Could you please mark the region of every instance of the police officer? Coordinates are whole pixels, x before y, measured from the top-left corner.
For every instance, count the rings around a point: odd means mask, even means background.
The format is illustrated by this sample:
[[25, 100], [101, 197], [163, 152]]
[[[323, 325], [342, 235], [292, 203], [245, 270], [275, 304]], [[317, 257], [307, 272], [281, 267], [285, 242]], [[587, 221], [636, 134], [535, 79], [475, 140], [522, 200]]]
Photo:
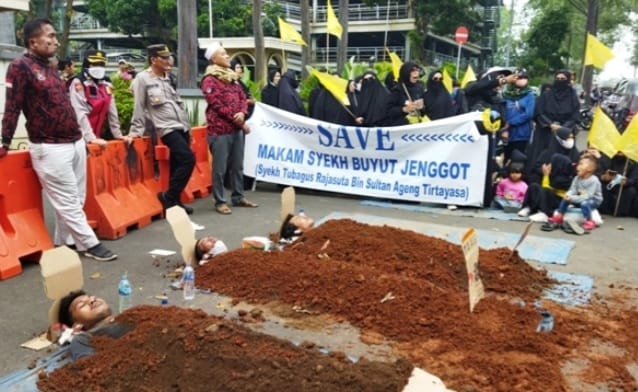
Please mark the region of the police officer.
[[129, 135], [135, 137], [142, 136], [145, 130], [145, 125], [147, 118], [152, 123], [157, 135], [170, 150], [170, 170], [169, 187], [167, 191], [158, 193], [158, 198], [165, 209], [177, 205], [181, 207], [189, 214], [193, 214], [193, 209], [180, 203], [180, 194], [187, 185], [195, 165], [195, 158], [190, 146], [190, 125], [182, 100], [173, 86], [170, 76], [172, 54], [165, 44], [157, 44], [147, 47], [148, 62], [150, 67], [138, 73], [132, 85], [135, 103]]
[[86, 143], [95, 143], [103, 146], [107, 143], [102, 137], [102, 130], [107, 117], [111, 133], [114, 138], [124, 140], [128, 142], [130, 138], [122, 135], [118, 114], [111, 84], [106, 78], [106, 54], [100, 50], [89, 50], [83, 61], [81, 73], [72, 79], [69, 91], [71, 102], [76, 114], [83, 137]]

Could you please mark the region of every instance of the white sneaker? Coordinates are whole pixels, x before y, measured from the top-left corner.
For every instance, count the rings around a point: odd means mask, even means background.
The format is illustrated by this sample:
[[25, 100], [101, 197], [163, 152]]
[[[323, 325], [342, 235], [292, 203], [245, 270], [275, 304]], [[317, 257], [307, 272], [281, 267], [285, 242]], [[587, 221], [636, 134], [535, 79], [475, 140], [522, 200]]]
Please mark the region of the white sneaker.
[[529, 215], [529, 219], [534, 222], [540, 223], [544, 223], [548, 222], [548, 217], [545, 213], [541, 212], [538, 212], [534, 214], [530, 216]]
[[530, 213], [530, 209], [529, 207], [525, 207], [518, 211], [517, 215], [521, 217], [528, 217]]
[[601, 226], [604, 222], [598, 210], [596, 209], [592, 211], [591, 216], [592, 221], [597, 225], [595, 226]]
[[457, 210], [458, 207], [455, 205], [449, 205], [448, 204], [447, 209], [451, 211]]

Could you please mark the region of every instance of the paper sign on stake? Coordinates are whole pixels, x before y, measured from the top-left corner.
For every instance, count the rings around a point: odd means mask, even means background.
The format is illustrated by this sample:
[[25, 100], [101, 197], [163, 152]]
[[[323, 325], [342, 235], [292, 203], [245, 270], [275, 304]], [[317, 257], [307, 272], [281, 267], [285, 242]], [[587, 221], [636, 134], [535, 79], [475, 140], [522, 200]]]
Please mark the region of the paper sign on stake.
[[478, 262], [479, 250], [477, 235], [474, 229], [472, 227], [466, 231], [462, 237], [461, 244], [465, 259], [468, 278], [468, 287], [470, 311], [472, 313], [475, 306], [484, 296], [484, 287], [479, 276]]

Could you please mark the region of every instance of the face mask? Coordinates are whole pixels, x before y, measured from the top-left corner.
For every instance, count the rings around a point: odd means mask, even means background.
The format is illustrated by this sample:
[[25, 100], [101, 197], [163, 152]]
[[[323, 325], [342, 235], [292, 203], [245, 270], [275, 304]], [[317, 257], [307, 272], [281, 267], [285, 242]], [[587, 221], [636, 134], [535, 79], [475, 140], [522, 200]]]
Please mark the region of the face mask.
[[97, 66], [99, 67], [92, 67], [88, 68], [87, 72], [92, 79], [99, 80], [104, 79], [106, 70], [105, 67], [101, 67]]
[[562, 147], [566, 149], [572, 149], [574, 146], [575, 141], [574, 138], [570, 138], [566, 140], [561, 139], [560, 137], [556, 136], [556, 137], [558, 141], [561, 146]]
[[209, 252], [213, 257], [223, 253], [227, 252], [228, 250], [225, 244], [220, 240], [216, 240], [215, 244], [211, 250]]
[[554, 88], [561, 89], [563, 89], [569, 86], [569, 81], [567, 80], [555, 80], [554, 83]]

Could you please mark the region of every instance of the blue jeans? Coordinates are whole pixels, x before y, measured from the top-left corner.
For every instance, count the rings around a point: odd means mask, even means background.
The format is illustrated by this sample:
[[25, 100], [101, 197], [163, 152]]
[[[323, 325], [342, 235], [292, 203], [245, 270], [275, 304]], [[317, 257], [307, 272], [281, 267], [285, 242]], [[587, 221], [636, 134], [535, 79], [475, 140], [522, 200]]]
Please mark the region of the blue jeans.
[[562, 199], [559, 205], [558, 210], [561, 214], [565, 214], [570, 204], [580, 207], [583, 214], [586, 220], [590, 220], [592, 215], [591, 215], [593, 210], [597, 209], [600, 203], [592, 199], [587, 200], [581, 203], [577, 203], [566, 201]]

